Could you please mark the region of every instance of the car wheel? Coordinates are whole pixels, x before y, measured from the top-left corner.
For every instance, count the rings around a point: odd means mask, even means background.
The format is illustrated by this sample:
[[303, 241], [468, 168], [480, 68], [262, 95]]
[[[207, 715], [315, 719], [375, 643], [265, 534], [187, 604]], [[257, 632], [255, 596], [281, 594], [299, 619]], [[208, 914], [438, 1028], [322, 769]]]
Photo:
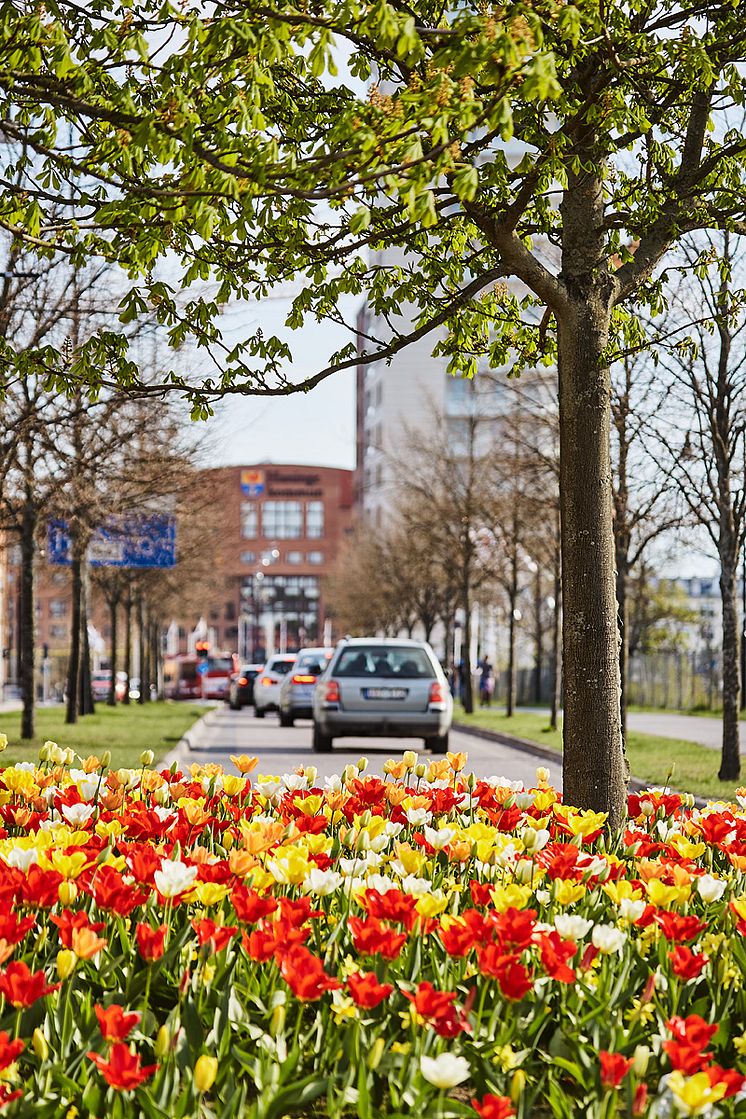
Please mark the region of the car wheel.
[[447, 732], [445, 735], [434, 736], [425, 739], [425, 746], [432, 754], [446, 754], [449, 746], [449, 737]]
[[230, 710], [234, 711], [238, 711], [240, 709], [240, 705], [231, 698], [229, 701], [229, 706]]
[[294, 727], [294, 719], [292, 714], [279, 711], [279, 722], [281, 727], [285, 728]]
[[312, 748], [314, 752], [330, 752], [332, 749], [332, 737], [321, 732], [314, 723], [312, 743]]
[[255, 707], [255, 717], [261, 719], [265, 718], [265, 710], [261, 708]]

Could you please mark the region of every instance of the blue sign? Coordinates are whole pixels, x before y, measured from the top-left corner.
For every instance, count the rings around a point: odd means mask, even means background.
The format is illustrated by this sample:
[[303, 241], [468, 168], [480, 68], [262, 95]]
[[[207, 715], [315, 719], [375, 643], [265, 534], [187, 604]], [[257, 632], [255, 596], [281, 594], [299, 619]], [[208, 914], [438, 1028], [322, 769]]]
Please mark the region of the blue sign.
[[209, 667], [206, 660], [200, 660], [196, 667], [196, 671], [201, 675], [206, 675], [208, 671]]
[[[108, 566], [126, 568], [170, 568], [176, 566], [176, 518], [171, 514], [150, 513], [113, 515], [93, 533], [87, 552], [88, 563], [96, 567]], [[54, 519], [48, 523], [47, 559], [50, 564], [69, 566], [72, 562], [72, 541], [65, 520]]]

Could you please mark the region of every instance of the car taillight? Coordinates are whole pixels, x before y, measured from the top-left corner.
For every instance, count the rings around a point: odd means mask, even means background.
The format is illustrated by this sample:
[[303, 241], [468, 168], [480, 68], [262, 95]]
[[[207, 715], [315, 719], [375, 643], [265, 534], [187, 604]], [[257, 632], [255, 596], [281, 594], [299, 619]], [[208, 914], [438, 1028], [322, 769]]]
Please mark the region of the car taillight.
[[261, 680], [261, 686], [270, 686], [275, 682], [272, 678], [268, 676], [263, 676]]
[[239, 677], [237, 684], [240, 686], [246, 686], [248, 683], [248, 679], [245, 677]]
[[445, 685], [435, 680], [430, 686], [429, 699], [429, 704], [438, 704], [446, 702], [447, 694], [447, 689]]
[[313, 675], [297, 674], [292, 677], [291, 683], [296, 684], [307, 684], [314, 683], [317, 678]]
[[340, 697], [339, 686], [336, 680], [332, 680], [327, 682], [325, 686], [324, 697], [325, 702], [330, 703], [340, 703]]

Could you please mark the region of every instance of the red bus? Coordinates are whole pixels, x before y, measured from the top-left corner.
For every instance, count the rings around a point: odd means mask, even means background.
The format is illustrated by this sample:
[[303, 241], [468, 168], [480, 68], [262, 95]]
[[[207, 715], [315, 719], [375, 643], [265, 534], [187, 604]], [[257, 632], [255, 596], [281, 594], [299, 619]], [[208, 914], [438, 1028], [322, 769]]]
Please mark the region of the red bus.
[[[237, 672], [237, 660], [236, 655], [216, 653], [203, 658], [188, 654], [167, 658], [164, 664], [164, 693], [166, 698], [175, 699], [224, 699], [232, 673]], [[207, 669], [201, 671], [203, 664]]]

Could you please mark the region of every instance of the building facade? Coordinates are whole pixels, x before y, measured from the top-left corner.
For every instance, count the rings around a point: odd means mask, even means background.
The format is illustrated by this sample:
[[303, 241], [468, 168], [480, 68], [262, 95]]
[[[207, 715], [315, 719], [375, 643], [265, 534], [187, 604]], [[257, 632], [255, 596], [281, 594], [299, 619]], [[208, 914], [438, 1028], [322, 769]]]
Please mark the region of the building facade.
[[[332, 566], [352, 519], [353, 471], [334, 468], [262, 463], [249, 466], [221, 467], [197, 472], [196, 485], [200, 491], [200, 516], [210, 560], [196, 572], [187, 557], [179, 559], [178, 526], [176, 584], [184, 590], [169, 598], [176, 606], [163, 634], [164, 653], [193, 652], [196, 640], [207, 638], [214, 650], [238, 654], [244, 660], [262, 660], [267, 652], [289, 650], [331, 638], [331, 625], [323, 595], [323, 579]], [[40, 698], [60, 697], [66, 675], [71, 633], [70, 568], [49, 563], [45, 543], [41, 540], [37, 558], [35, 603], [36, 627], [37, 692]], [[19, 677], [19, 624], [20, 552], [13, 535], [7, 532], [0, 548], [0, 638], [3, 646], [0, 679], [5, 696], [16, 696]], [[94, 671], [110, 668], [111, 614], [93, 580], [89, 580], [89, 637]], [[133, 641], [132, 674], [139, 674], [137, 639]], [[120, 607], [119, 659], [122, 655], [124, 612]]]
[[[221, 600], [214, 596], [207, 601], [202, 616], [208, 630], [208, 639], [217, 648], [238, 653], [241, 658], [260, 662], [269, 652], [292, 650], [330, 638], [331, 630], [323, 595], [323, 577], [330, 571], [351, 521], [353, 501], [353, 471], [335, 468], [263, 463], [252, 466], [218, 468], [202, 472], [201, 483], [212, 496], [212, 507], [221, 527], [219, 584], [225, 588]], [[186, 651], [193, 631], [181, 621], [178, 651]]]

